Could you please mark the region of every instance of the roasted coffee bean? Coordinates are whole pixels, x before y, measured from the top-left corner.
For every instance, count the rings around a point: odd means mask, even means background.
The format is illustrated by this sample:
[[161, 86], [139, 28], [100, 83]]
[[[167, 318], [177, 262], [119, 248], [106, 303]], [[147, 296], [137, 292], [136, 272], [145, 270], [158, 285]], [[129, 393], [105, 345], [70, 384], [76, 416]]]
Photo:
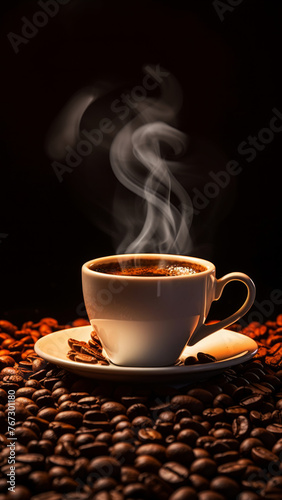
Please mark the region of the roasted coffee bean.
[[213, 400], [214, 399], [212, 393], [200, 387], [196, 387], [198, 388], [190, 389], [187, 393], [188, 395], [193, 397], [201, 401], [205, 404], [209, 405]]
[[192, 462], [191, 467], [190, 465], [190, 470], [192, 474], [197, 474], [203, 476], [207, 478], [213, 478], [216, 473], [217, 469], [217, 465], [215, 461], [210, 458], [199, 458]]
[[240, 488], [238, 484], [235, 480], [225, 476], [221, 475], [220, 475], [213, 478], [210, 485], [211, 489], [221, 494], [225, 497], [227, 497], [231, 499], [235, 499], [239, 493], [240, 492]]
[[30, 495], [31, 495], [30, 491], [26, 486], [20, 485], [16, 485], [12, 491], [8, 492], [7, 496], [5, 496], [4, 500], [30, 500]]
[[210, 458], [210, 453], [206, 450], [202, 448], [193, 448], [193, 452], [194, 456], [195, 459], [204, 458]]
[[109, 491], [115, 489], [118, 483], [117, 482], [114, 478], [108, 477], [100, 477], [102, 478], [98, 478], [93, 485], [93, 488], [94, 492], [105, 491]]
[[141, 455], [149, 455], [155, 458], [159, 461], [162, 462], [166, 461], [166, 448], [163, 446], [159, 444], [155, 443], [147, 443], [149, 444], [144, 444], [140, 446], [136, 449], [136, 453], [138, 456]]
[[271, 461], [272, 464], [276, 463], [280, 463], [279, 457], [266, 448], [260, 447], [254, 447], [252, 450], [251, 454], [253, 461], [259, 465], [263, 466], [267, 466]]
[[205, 385], [205, 389], [212, 393], [212, 394], [214, 398], [219, 394], [223, 392], [222, 387], [220, 385], [213, 383], [208, 383], [206, 384]]
[[32, 399], [35, 403], [40, 397], [45, 396], [50, 396], [52, 395], [51, 391], [45, 388], [43, 388], [35, 391], [32, 395]]
[[92, 434], [86, 432], [75, 436], [75, 446], [78, 447], [79, 447], [86, 444], [94, 442], [95, 438]]
[[199, 435], [204, 435], [206, 434], [206, 430], [201, 423], [191, 418], [182, 418], [179, 423], [180, 427], [180, 429], [192, 429], [196, 431]]
[[166, 436], [165, 441], [166, 444], [168, 445], [174, 442], [175, 442], [176, 439], [174, 435], [172, 434], [168, 436]]
[[25, 454], [21, 454], [17, 456], [17, 461], [25, 465], [29, 465], [31, 466], [33, 470], [42, 470], [44, 467], [44, 462], [45, 458], [44, 455], [37, 453], [29, 453]]
[[120, 479], [122, 484], [126, 484], [133, 483], [138, 481], [139, 474], [140, 474], [139, 470], [134, 467], [130, 466], [122, 466], [120, 472]]
[[49, 429], [49, 428], [45, 430], [44, 431], [42, 434], [42, 439], [46, 439], [52, 441], [50, 442], [56, 443], [58, 438], [56, 433], [55, 433], [53, 429]]
[[224, 409], [219, 407], [214, 407], [216, 408], [209, 408], [205, 409], [202, 413], [203, 417], [209, 422], [213, 424], [213, 423], [217, 422], [221, 422], [223, 419], [224, 421], [225, 413]]
[[[24, 386], [26, 387], [21, 387], [17, 390], [15, 395], [17, 399], [18, 398], [21, 397], [25, 397], [31, 399], [33, 394], [36, 390], [35, 388], [31, 387], [30, 387]], [[1, 392], [0, 393], [1, 396]], [[0, 390], [1, 391], [1, 388]]]
[[126, 413], [130, 420], [133, 420], [135, 417], [140, 416], [147, 416], [148, 414], [148, 409], [145, 405], [140, 403], [135, 403], [137, 404], [134, 404], [129, 407], [128, 408]]
[[265, 426], [271, 423], [272, 419], [272, 415], [270, 412], [266, 413], [265, 414], [255, 410], [252, 410], [250, 413], [250, 418], [251, 422], [255, 425], [256, 425], [260, 426], [258, 427]]
[[147, 488], [141, 483], [138, 482], [134, 483], [128, 484], [124, 487], [123, 492], [124, 498], [130, 498], [130, 499], [134, 498], [143, 499], [147, 499], [148, 497], [148, 493]]
[[36, 401], [36, 405], [37, 405], [41, 408], [51, 407], [55, 406], [55, 403], [53, 398], [52, 395], [47, 395], [47, 394], [37, 398]]
[[257, 428], [253, 429], [250, 434], [251, 437], [259, 439], [263, 443], [266, 448], [271, 449], [274, 445], [276, 441], [275, 437], [270, 431], [263, 428]]
[[162, 443], [163, 439], [161, 434], [157, 431], [151, 428], [147, 427], [147, 428], [140, 429], [138, 432], [138, 439], [143, 443]]
[[[45, 493], [40, 493], [33, 496], [32, 496], [31, 500], [62, 500], [62, 497], [60, 493], [57, 493], [52, 489], [53, 490]], [[67, 500], [67, 498], [65, 495], [65, 499]], [[76, 500], [75, 498], [74, 500]]]
[[67, 476], [58, 476], [53, 479], [52, 484], [53, 488], [57, 491], [65, 494], [65, 493], [69, 492], [76, 491], [79, 485], [79, 483], [72, 478]]
[[15, 427], [14, 434], [15, 432], [15, 437], [18, 441], [20, 443], [24, 445], [26, 445], [32, 440], [37, 440], [37, 435], [30, 429], [26, 427], [22, 426], [17, 426], [19, 427]]
[[71, 470], [73, 467], [75, 463], [74, 459], [69, 458], [57, 455], [49, 455], [46, 459], [46, 463], [47, 469], [49, 469], [55, 466], [63, 467], [67, 469], [67, 470]]
[[49, 430], [53, 430], [57, 438], [66, 433], [74, 433], [76, 430], [77, 429], [73, 426], [64, 422], [56, 421], [54, 421], [49, 424]]
[[158, 419], [155, 424], [155, 426], [154, 426], [157, 431], [160, 432], [163, 437], [166, 437], [170, 435], [173, 431], [174, 426], [172, 422], [163, 422]]
[[[69, 399], [72, 401], [77, 402], [82, 398], [84, 397], [88, 397], [89, 395], [89, 393], [85, 392], [80, 392], [72, 391], [69, 395]], [[57, 401], [60, 402], [60, 401], [61, 400]]]
[[67, 423], [76, 427], [79, 427], [82, 423], [83, 417], [82, 413], [81, 413], [77, 411], [64, 411], [56, 414], [55, 419], [55, 421], [58, 421]]
[[112, 456], [118, 460], [122, 464], [131, 464], [134, 462], [135, 456], [135, 445], [134, 447], [131, 443], [125, 442], [119, 442], [112, 446], [110, 451]]
[[282, 439], [279, 439], [273, 447], [271, 451], [276, 454], [278, 454], [280, 456], [281, 451], [282, 453]]
[[110, 419], [119, 414], [126, 414], [126, 410], [125, 406], [117, 402], [111, 401], [109, 401], [102, 404], [101, 409], [101, 411], [107, 415]]
[[70, 348], [75, 350], [79, 352], [80, 352], [82, 346], [88, 346], [88, 343], [84, 341], [80, 341], [76, 339], [70, 338], [69, 337], [68, 342]]
[[240, 415], [232, 421], [232, 431], [235, 437], [236, 438], [242, 440], [246, 438], [249, 434], [251, 429], [251, 424], [248, 418], [244, 415]]
[[71, 352], [68, 354], [71, 359], [77, 362], [83, 363], [96, 364], [97, 362], [97, 361], [96, 357], [93, 356], [84, 352], [82, 353], [77, 353], [72, 357], [73, 352]]
[[108, 421], [107, 416], [106, 414], [100, 411], [91, 409], [84, 413], [83, 419], [86, 420], [95, 422], [99, 422], [103, 421], [107, 422]]
[[171, 461], [172, 462], [167, 462], [162, 465], [159, 471], [159, 476], [166, 482], [170, 485], [175, 487], [179, 487], [187, 484], [189, 474], [189, 470], [183, 465], [177, 462]]
[[191, 463], [194, 459], [194, 455], [192, 447], [188, 445], [183, 442], [174, 442], [169, 445], [166, 449], [166, 456], [168, 461], [174, 461], [178, 462], [182, 464], [191, 464]]
[[239, 459], [239, 453], [236, 451], [230, 451], [232, 450], [221, 453], [214, 454], [213, 458], [216, 461], [218, 465], [221, 465], [226, 463], [235, 461]]
[[233, 462], [229, 461], [231, 462], [225, 463], [224, 463], [218, 467], [218, 474], [223, 475], [225, 475], [236, 480], [240, 480], [243, 476], [247, 468], [247, 466], [243, 464], [241, 464], [235, 461]]
[[40, 437], [41, 432], [39, 427], [38, 427], [37, 423], [33, 422], [29, 420], [27, 420], [21, 424], [23, 425], [21, 426], [27, 427], [37, 434], [38, 437]]
[[129, 422], [129, 420], [128, 416], [124, 414], [119, 414], [121, 415], [117, 415], [110, 420], [111, 427], [114, 428], [119, 423], [124, 421]]
[[183, 418], [188, 418], [192, 417], [192, 416], [191, 412], [187, 409], [179, 409], [175, 414], [175, 422], [178, 423]]
[[225, 408], [225, 414], [230, 418], [235, 418], [241, 415], [248, 415], [248, 409], [241, 406], [235, 406], [231, 407]]
[[154, 421], [149, 417], [143, 416], [138, 416], [140, 417], [135, 417], [132, 422], [132, 426], [139, 429], [144, 428], [149, 428], [153, 426], [154, 425]]
[[84, 419], [83, 422], [83, 426], [88, 429], [88, 432], [92, 431], [90, 430], [95, 430], [95, 432], [100, 432], [103, 430], [107, 432], [111, 429], [109, 422], [105, 421], [99, 421], [101, 422], [95, 421], [95, 422]]
[[149, 493], [150, 498], [162, 499], [164, 500], [168, 498], [172, 494], [173, 490], [170, 486], [157, 475], [152, 473], [145, 472], [140, 474], [138, 480], [143, 483], [146, 487]]
[[15, 333], [18, 329], [14, 324], [6, 320], [0, 320], [0, 332], [4, 332], [12, 336], [13, 337]]
[[[78, 403], [77, 402], [69, 401], [70, 400], [62, 402], [58, 408], [56, 408], [56, 413], [68, 411], [73, 411], [77, 412], [80, 407]], [[55, 418], [56, 415], [53, 417]]]
[[274, 424], [267, 425], [266, 429], [267, 431], [272, 433], [278, 439], [282, 437], [282, 424], [276, 423], [272, 423]]
[[279, 489], [282, 494], [282, 478], [280, 474], [279, 476], [275, 476], [269, 479], [267, 483], [266, 490], [266, 491], [270, 491], [275, 489]]
[[259, 439], [254, 437], [250, 437], [252, 438], [248, 438], [243, 441], [242, 442], [240, 446], [240, 453], [241, 453], [243, 457], [251, 457], [251, 452], [253, 448], [259, 446], [263, 446], [263, 442]]
[[[15, 466], [15, 474], [17, 479], [17, 483], [20, 484], [26, 484], [28, 477], [32, 470], [32, 469], [31, 465], [27, 464], [21, 463], [18, 461], [16, 461]], [[11, 473], [11, 469], [9, 464], [8, 464], [1, 467], [1, 471], [5, 476], [9, 473]]]
[[200, 364], [201, 363], [209, 363], [217, 361], [215, 360], [217, 359], [213, 356], [209, 354], [201, 352], [198, 352], [197, 354], [197, 358]]
[[120, 464], [115, 458], [108, 456], [101, 456], [91, 460], [89, 464], [88, 471], [92, 477], [95, 476], [96, 478], [103, 477], [112, 477], [119, 480], [120, 474]]
[[0, 388], [0, 404], [4, 404], [2, 405], [6, 404], [8, 398], [7, 396], [7, 392], [3, 389]]
[[186, 409], [186, 408], [194, 414], [201, 414], [204, 409], [204, 406], [202, 402], [194, 397], [187, 395], [175, 395], [171, 400], [171, 409], [172, 411], [176, 411], [183, 408]]
[[113, 444], [117, 443], [118, 442], [133, 442], [136, 437], [136, 436], [133, 430], [129, 429], [124, 429], [123, 431], [119, 431], [114, 433], [112, 436], [112, 440]]
[[189, 478], [189, 482], [192, 486], [194, 488], [199, 492], [201, 491], [205, 491], [209, 489], [210, 481], [206, 478], [200, 475], [196, 474], [190, 474]]
[[59, 387], [52, 391], [52, 397], [57, 401], [58, 401], [60, 397], [64, 394], [69, 394], [69, 390], [65, 387]]
[[234, 437], [232, 431], [224, 427], [220, 427], [222, 428], [217, 428], [217, 429], [213, 431], [213, 436], [217, 439], [221, 439], [219, 440], [226, 439], [231, 439]]
[[14, 360], [11, 356], [7, 355], [0, 355], [0, 369], [7, 367], [11, 367], [13, 366], [15, 362]]
[[32, 491], [38, 493], [43, 492], [47, 490], [48, 491], [51, 487], [51, 480], [50, 476], [48, 472], [42, 471], [34, 471], [29, 475], [28, 480], [28, 484]]
[[211, 449], [210, 448], [216, 440], [214, 436], [210, 435], [205, 435], [207, 436], [202, 436], [197, 439], [196, 444], [197, 447], [201, 447], [207, 450]]
[[109, 444], [109, 446], [112, 442], [112, 435], [108, 432], [103, 432], [96, 434], [96, 439], [99, 441], [105, 442]]
[[184, 365], [188, 366], [198, 364], [198, 360], [197, 357], [193, 356], [189, 356], [184, 359]]
[[221, 393], [222, 394], [218, 394], [213, 400], [213, 406], [216, 407], [226, 408], [234, 405], [234, 401], [232, 397], [227, 394]]
[[198, 498], [197, 492], [192, 488], [189, 486], [185, 486], [178, 488], [169, 498], [169, 500], [197, 500]]
[[65, 456], [69, 458], [76, 458], [80, 456], [80, 450], [78, 450], [74, 448], [74, 444], [73, 442], [65, 441], [66, 442], [61, 442], [57, 444], [54, 450], [54, 453], [60, 455]]
[[31, 453], [38, 453], [44, 455], [45, 457], [53, 453], [54, 448], [54, 444], [49, 440], [44, 440], [42, 439], [38, 441], [30, 441], [28, 444], [28, 451]]
[[26, 421], [27, 422], [34, 422], [39, 428], [41, 432], [48, 429], [49, 423], [50, 422], [46, 420], [39, 417], [33, 416], [29, 416]]
[[28, 379], [25, 383], [25, 387], [32, 387], [36, 389], [36, 390], [40, 388], [41, 386], [40, 382], [34, 379]]
[[219, 493], [215, 492], [216, 491], [208, 490], [208, 489], [204, 491], [200, 491], [198, 495], [198, 500], [225, 500], [226, 497], [225, 497]]
[[199, 437], [199, 433], [192, 429], [182, 429], [177, 435], [177, 441], [183, 442], [184, 443], [192, 447], [196, 445], [197, 440]]
[[66, 433], [59, 437], [58, 442], [59, 443], [71, 443], [73, 444], [75, 440], [75, 438], [74, 434], [69, 433], [69, 434]]
[[162, 465], [161, 462], [154, 457], [149, 455], [138, 455], [135, 460], [134, 463], [135, 468], [142, 472], [146, 472], [157, 473]]

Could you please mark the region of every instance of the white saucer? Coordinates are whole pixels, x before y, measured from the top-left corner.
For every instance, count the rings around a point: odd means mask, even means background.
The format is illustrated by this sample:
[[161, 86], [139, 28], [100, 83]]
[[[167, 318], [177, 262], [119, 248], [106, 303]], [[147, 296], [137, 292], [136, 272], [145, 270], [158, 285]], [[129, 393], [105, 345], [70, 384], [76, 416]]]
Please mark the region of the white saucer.
[[254, 356], [257, 351], [257, 345], [255, 341], [246, 336], [230, 330], [224, 329], [218, 331], [212, 334], [191, 347], [186, 346], [180, 358], [196, 356], [198, 352], [204, 352], [213, 355], [217, 360], [216, 362], [186, 366], [144, 367], [126, 367], [114, 365], [93, 365], [85, 363], [68, 360], [67, 353], [69, 351], [68, 338], [74, 338], [81, 341], [89, 341], [92, 329], [91, 325], [88, 326], [78, 327], [58, 331], [47, 335], [38, 340], [34, 347], [37, 354], [46, 360], [78, 375], [90, 378], [105, 379], [119, 381], [148, 381], [153, 382], [170, 380], [170, 382], [184, 379], [188, 381], [192, 378], [194, 380], [202, 378], [206, 378], [224, 370], [229, 367], [245, 362]]

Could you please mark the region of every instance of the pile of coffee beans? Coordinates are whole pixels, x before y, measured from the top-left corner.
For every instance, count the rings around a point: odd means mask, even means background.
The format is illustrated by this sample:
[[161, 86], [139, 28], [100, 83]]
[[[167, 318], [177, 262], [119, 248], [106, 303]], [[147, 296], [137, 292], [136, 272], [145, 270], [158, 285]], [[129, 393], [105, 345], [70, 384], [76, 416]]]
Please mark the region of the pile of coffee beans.
[[[202, 382], [176, 386], [152, 380], [150, 384], [117, 383], [78, 377], [48, 363], [34, 353], [33, 344], [40, 336], [71, 325], [58, 325], [55, 319], [47, 318], [36, 324], [27, 321], [21, 329], [6, 321], [0, 321], [0, 500], [128, 500], [132, 499], [165, 500], [257, 500], [261, 499], [282, 500], [282, 347], [273, 353], [272, 348], [280, 342], [281, 314], [277, 320], [260, 325], [252, 322], [243, 332], [259, 341], [259, 354], [250, 361]], [[87, 323], [77, 319], [72, 325], [79, 326]]]
[[70, 349], [67, 354], [68, 358], [73, 361], [82, 362], [92, 364], [108, 365], [109, 363], [102, 353], [103, 349], [99, 338], [98, 337], [96, 332], [93, 329], [90, 336], [91, 337], [88, 342], [82, 341], [78, 341], [77, 339], [69, 338], [68, 342]]
[[277, 316], [276, 321], [268, 321], [262, 325], [257, 322], [252, 322], [241, 331], [256, 341], [259, 347], [258, 351], [257, 358], [263, 360], [266, 365], [276, 368], [278, 367], [282, 367], [282, 314]]

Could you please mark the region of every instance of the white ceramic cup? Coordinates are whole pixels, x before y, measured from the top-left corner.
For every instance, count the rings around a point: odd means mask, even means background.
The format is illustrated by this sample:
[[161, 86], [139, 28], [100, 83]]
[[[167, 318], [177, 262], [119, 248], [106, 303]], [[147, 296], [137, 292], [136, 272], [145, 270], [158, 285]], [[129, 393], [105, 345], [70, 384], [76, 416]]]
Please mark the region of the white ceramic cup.
[[[253, 304], [255, 296], [255, 285], [248, 275], [238, 272], [232, 272], [217, 280], [215, 274], [215, 266], [211, 262], [193, 257], [164, 254], [126, 254], [99, 258], [86, 262], [82, 267], [82, 283], [85, 306], [91, 324], [96, 331], [108, 357], [114, 364], [125, 366], [165, 366], [173, 364], [179, 357], [187, 342], [192, 345], [214, 332], [227, 327], [242, 317]], [[121, 266], [129, 259], [134, 259], [139, 262], [143, 259], [154, 259], [157, 264], [161, 261], [167, 264], [174, 261], [196, 264], [204, 267], [203, 271], [194, 274], [171, 276], [139, 276], [115, 275], [93, 270], [90, 268], [119, 261]], [[219, 299], [226, 284], [233, 280], [243, 282], [247, 288], [247, 297], [244, 303], [235, 313], [216, 323], [209, 325], [204, 324], [213, 301]]]

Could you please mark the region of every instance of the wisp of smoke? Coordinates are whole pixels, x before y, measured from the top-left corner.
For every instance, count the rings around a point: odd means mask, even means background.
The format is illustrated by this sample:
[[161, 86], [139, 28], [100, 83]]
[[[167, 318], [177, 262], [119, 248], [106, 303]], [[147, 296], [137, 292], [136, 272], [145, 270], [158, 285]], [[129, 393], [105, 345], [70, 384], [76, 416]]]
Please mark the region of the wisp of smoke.
[[[117, 131], [110, 147], [110, 160], [112, 169], [123, 190], [122, 194], [118, 188], [111, 208], [119, 239], [116, 250], [117, 253], [129, 253], [148, 252], [186, 254], [191, 251], [192, 245], [190, 233], [193, 211], [191, 199], [186, 191], [177, 179], [177, 174], [189, 168], [177, 159], [185, 154], [189, 141], [187, 136], [177, 129], [177, 115], [181, 108], [183, 100], [181, 87], [173, 75], [158, 66], [148, 65], [143, 68], [146, 76], [158, 82], [160, 97], [149, 97], [147, 92], [142, 101], [136, 100], [132, 109], [134, 116], [126, 123], [122, 122], [122, 128]], [[46, 142], [46, 149], [49, 156], [57, 160], [62, 160], [68, 152], [72, 151], [81, 139], [81, 121], [84, 114], [91, 104], [112, 90], [115, 86], [108, 82], [98, 82], [94, 86], [83, 89], [73, 96], [61, 111], [50, 129]], [[88, 158], [89, 169], [93, 158]], [[160, 80], [159, 74], [166, 75]]]
[[[125, 230], [124, 237], [118, 246], [117, 253], [127, 253], [148, 252], [186, 254], [190, 252], [192, 247], [192, 242], [189, 229], [192, 221], [193, 211], [191, 199], [186, 191], [177, 180], [175, 176], [180, 169], [188, 168], [177, 161], [165, 159], [162, 154], [161, 145], [166, 145], [170, 147], [176, 157], [185, 154], [188, 144], [188, 137], [173, 126], [176, 122], [177, 114], [182, 104], [182, 93], [181, 88], [174, 76], [168, 73], [167, 78], [162, 81], [160, 98], [156, 99], [148, 98], [137, 107], [136, 115], [117, 135], [113, 141], [110, 151], [110, 159], [112, 168], [117, 178], [123, 186], [143, 200], [145, 204], [145, 209], [139, 205], [139, 211], [143, 209], [144, 216], [139, 233], [136, 237], [136, 225], [141, 222], [132, 217], [132, 208], [126, 195], [120, 195], [114, 202], [114, 213], [119, 223], [121, 222]], [[152, 74], [153, 66], [146, 66], [144, 70]]]
[[191, 250], [191, 240], [189, 230], [192, 219], [192, 204], [190, 198], [185, 190], [173, 175], [180, 166], [179, 162], [166, 160], [161, 156], [161, 143], [169, 145], [175, 156], [184, 155], [187, 145], [187, 138], [185, 134], [163, 122], [154, 122], [139, 127], [132, 135], [132, 149], [134, 156], [146, 169], [147, 175], [139, 177], [134, 161], [124, 161], [119, 158], [118, 152], [123, 143], [123, 129], [113, 143], [110, 154], [112, 167], [117, 178], [127, 189], [144, 199], [146, 206], [146, 214], [143, 227], [134, 241], [128, 241], [128, 233], [117, 249], [117, 253], [126, 253], [149, 252], [185, 254]]

